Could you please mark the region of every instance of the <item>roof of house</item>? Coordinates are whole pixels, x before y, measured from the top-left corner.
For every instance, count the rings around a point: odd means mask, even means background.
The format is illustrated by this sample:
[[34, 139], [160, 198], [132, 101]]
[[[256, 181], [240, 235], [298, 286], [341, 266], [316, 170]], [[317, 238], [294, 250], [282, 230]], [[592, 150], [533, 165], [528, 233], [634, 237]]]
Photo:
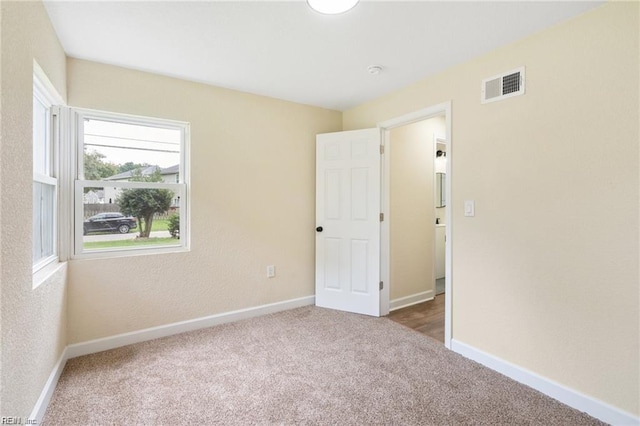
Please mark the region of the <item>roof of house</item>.
[[160, 173], [163, 175], [175, 174], [179, 173], [179, 164], [176, 164], [176, 165], [161, 169]]
[[[179, 164], [165, 168], [161, 168], [158, 166], [150, 166], [145, 168], [141, 170], [142, 176], [147, 176], [153, 173], [159, 169], [162, 175], [177, 174], [179, 171]], [[104, 180], [126, 180], [132, 177], [136, 169], [135, 169], [104, 178]]]
[[103, 198], [104, 196], [104, 190], [92, 190], [94, 189], [90, 190], [84, 194], [85, 197], [90, 195], [95, 195], [100, 198]]

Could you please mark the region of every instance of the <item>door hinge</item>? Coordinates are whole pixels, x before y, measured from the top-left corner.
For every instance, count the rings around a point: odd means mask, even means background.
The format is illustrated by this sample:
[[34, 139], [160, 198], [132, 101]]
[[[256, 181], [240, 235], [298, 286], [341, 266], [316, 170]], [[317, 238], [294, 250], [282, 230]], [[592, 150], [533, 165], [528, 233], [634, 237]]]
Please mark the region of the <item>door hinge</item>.
[[380, 281], [379, 286], [379, 290], [382, 290], [384, 286], [383, 281]]
[[383, 222], [384, 220], [384, 213], [380, 213], [380, 222]]
[[380, 153], [381, 155], [384, 154], [384, 145], [380, 145]]

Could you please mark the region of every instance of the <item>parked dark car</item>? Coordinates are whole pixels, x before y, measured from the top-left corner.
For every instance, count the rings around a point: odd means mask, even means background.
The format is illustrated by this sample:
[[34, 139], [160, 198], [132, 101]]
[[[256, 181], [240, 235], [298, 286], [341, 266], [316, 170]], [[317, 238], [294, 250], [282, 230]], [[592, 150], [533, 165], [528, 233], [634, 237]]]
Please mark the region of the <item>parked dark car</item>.
[[83, 228], [85, 235], [91, 232], [111, 232], [128, 233], [130, 229], [135, 229], [137, 226], [137, 222], [135, 218], [130, 216], [124, 216], [123, 214], [115, 212], [108, 212], [106, 213], [102, 213], [95, 215], [84, 221]]

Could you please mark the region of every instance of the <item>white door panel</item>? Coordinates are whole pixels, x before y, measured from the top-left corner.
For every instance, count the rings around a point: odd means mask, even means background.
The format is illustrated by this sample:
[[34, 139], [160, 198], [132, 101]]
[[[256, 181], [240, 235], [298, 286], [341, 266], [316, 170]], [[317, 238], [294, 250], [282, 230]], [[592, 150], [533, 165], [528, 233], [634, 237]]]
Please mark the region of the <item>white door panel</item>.
[[380, 131], [376, 129], [361, 130], [317, 135], [316, 159], [316, 226], [322, 231], [316, 231], [316, 302], [318, 306], [377, 316], [380, 316], [379, 287], [380, 235]]

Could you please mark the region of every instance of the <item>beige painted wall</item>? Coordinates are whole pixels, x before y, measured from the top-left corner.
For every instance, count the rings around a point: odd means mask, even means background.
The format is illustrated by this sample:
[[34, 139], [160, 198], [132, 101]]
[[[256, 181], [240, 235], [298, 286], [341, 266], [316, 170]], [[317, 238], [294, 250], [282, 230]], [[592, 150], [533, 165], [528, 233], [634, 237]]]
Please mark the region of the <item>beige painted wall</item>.
[[[1, 254], [2, 253], [1, 234], [0, 235], [0, 339], [2, 335], [2, 318], [3, 316], [1, 307], [2, 301], [2, 282], [3, 258]], [[2, 84], [0, 83], [0, 178], [2, 175], [2, 143], [3, 139], [2, 134], [2, 101], [1, 103], [2, 95]], [[3, 375], [2, 360], [2, 350], [0, 346], [0, 413], [2, 413], [3, 403], [2, 390], [2, 379]], [[1, 49], [3, 39], [2, 34], [2, 8], [0, 5], [0, 47]], [[0, 82], [2, 81], [2, 62], [0, 56]], [[0, 201], [2, 198], [2, 185], [0, 179]], [[0, 225], [2, 225], [2, 209], [0, 206]]]
[[[341, 130], [341, 113], [141, 72], [74, 59], [68, 59], [68, 97], [72, 106], [187, 121], [191, 123], [191, 252], [112, 259], [71, 261], [68, 306], [69, 324], [69, 344], [194, 318], [306, 296], [314, 295], [315, 134]], [[266, 279], [266, 266], [275, 264], [277, 277]]]
[[434, 192], [434, 134], [444, 135], [446, 130], [444, 117], [437, 117], [390, 130], [389, 158], [390, 164], [390, 300], [393, 300], [435, 290], [434, 273], [434, 253], [435, 219]]
[[[639, 187], [639, 2], [609, 3], [579, 17], [344, 113], [345, 130], [370, 127], [376, 123], [452, 99], [452, 144], [449, 153], [453, 168], [453, 338], [636, 415], [640, 414], [639, 371]], [[528, 91], [524, 96], [485, 105], [479, 104], [481, 79], [525, 65]], [[463, 200], [476, 200], [476, 217], [463, 217]]]
[[1, 297], [1, 357], [2, 371], [0, 387], [0, 412], [2, 416], [29, 416], [46, 382], [66, 343], [66, 295], [65, 291], [66, 269], [62, 270], [34, 290], [32, 286], [32, 242], [30, 237], [32, 202], [32, 112], [33, 59], [36, 59], [62, 97], [66, 98], [65, 56], [42, 4], [38, 2], [4, 2], [0, 2], [2, 42], [1, 59], [2, 78], [1, 83], [1, 127], [0, 188], [2, 195], [0, 206], [0, 244], [2, 264], [0, 269]]
[[[378, 122], [448, 100], [453, 100], [454, 210], [454, 338], [638, 415], [639, 340], [638, 207], [639, 180], [638, 123], [638, 2], [615, 3], [347, 112], [339, 113], [84, 61], [69, 60], [67, 80], [64, 55], [40, 2], [0, 2], [2, 54], [0, 180], [1, 317], [2, 353], [0, 412], [4, 415], [28, 415], [64, 346], [66, 332], [71, 343], [236, 309], [313, 294], [314, 134], [339, 130], [371, 127]], [[33, 291], [31, 285], [31, 242], [24, 234], [30, 225], [7, 220], [17, 212], [31, 210], [31, 137], [31, 66], [35, 57], [64, 98], [68, 80], [70, 105], [191, 121], [192, 125], [192, 252], [183, 254], [69, 262], [68, 303], [64, 271]], [[520, 65], [527, 65], [527, 95], [504, 102], [479, 105], [479, 80]], [[472, 219], [462, 217], [462, 200], [476, 199], [478, 215]], [[270, 281], [265, 278], [265, 265], [276, 264], [278, 276]]]

